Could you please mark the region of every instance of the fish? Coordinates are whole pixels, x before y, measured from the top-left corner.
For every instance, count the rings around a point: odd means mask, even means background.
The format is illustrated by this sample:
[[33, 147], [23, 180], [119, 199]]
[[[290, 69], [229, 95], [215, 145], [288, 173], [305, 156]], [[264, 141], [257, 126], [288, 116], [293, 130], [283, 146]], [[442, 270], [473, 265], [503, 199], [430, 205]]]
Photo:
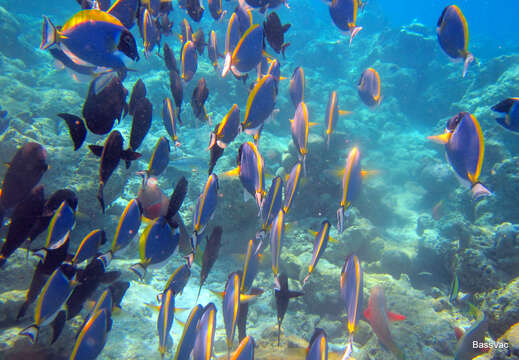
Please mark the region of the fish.
[[93, 314], [83, 327], [80, 332], [77, 338], [70, 356], [70, 360], [83, 359], [95, 359], [103, 349], [107, 338], [107, 331], [108, 315], [106, 310], [102, 309]]
[[350, 150], [347, 158], [342, 181], [342, 194], [339, 208], [337, 211], [337, 228], [339, 233], [344, 232], [344, 215], [351, 205], [353, 201], [355, 201], [362, 187], [362, 180], [363, 174], [360, 163], [361, 159], [359, 150], [355, 147]]
[[186, 4], [185, 9], [187, 10], [188, 14], [195, 22], [199, 22], [201, 19], [203, 15], [205, 9], [201, 6], [200, 1], [201, 0], [186, 0]]
[[200, 360], [210, 360], [213, 354], [214, 338], [216, 327], [216, 316], [217, 310], [215, 305], [211, 302], [205, 306], [197, 327], [197, 332], [196, 337], [191, 355], [193, 359]]
[[88, 233], [83, 239], [79, 245], [70, 263], [72, 266], [76, 266], [80, 264], [85, 261], [97, 256], [99, 247], [106, 243], [106, 234], [104, 230], [100, 229], [95, 229]]
[[138, 193], [137, 200], [138, 200], [142, 210], [142, 216], [150, 220], [154, 220], [160, 216], [166, 215], [169, 205], [169, 199], [163, 192], [158, 185], [157, 179], [153, 177], [148, 177], [146, 173], [139, 173], [143, 179]]
[[213, 145], [209, 150], [210, 150], [210, 156], [208, 169], [208, 173], [209, 175], [214, 172], [214, 167], [215, 167], [218, 160], [223, 154], [224, 153], [224, 149], [217, 145]]
[[253, 19], [252, 12], [248, 8], [244, 6], [239, 2], [239, 4], [235, 7], [234, 12], [237, 16], [237, 20], [239, 25], [240, 36], [244, 34], [253, 24]]
[[478, 309], [476, 309], [477, 316], [476, 320], [466, 332], [462, 336], [457, 343], [454, 358], [454, 360], [470, 360], [475, 358], [482, 353], [482, 349], [474, 346], [474, 342], [479, 343], [485, 343], [485, 335], [487, 331], [488, 327], [488, 321], [485, 313]]
[[353, 346], [353, 338], [354, 334], [357, 329], [358, 322], [360, 318], [363, 301], [363, 271], [358, 257], [354, 254], [351, 254], [346, 257], [345, 262], [341, 270], [340, 283], [340, 294], [345, 306], [345, 310], [347, 317], [347, 326], [349, 334], [349, 342], [345, 352], [352, 352]]
[[143, 99], [146, 98], [147, 92], [146, 87], [143, 81], [139, 78], [135, 83], [132, 89], [130, 100], [128, 106], [128, 113], [133, 116], [138, 103]]
[[472, 198], [476, 200], [482, 197], [489, 196], [492, 194], [479, 180], [484, 157], [484, 151], [485, 143], [483, 133], [480, 124], [474, 115], [467, 112], [461, 112], [449, 119], [443, 134], [435, 136], [429, 136], [428, 139], [440, 144], [444, 145], [448, 161], [460, 181], [466, 186], [470, 186], [472, 194]]
[[72, 229], [75, 225], [75, 211], [68, 205], [67, 201], [63, 201], [52, 217], [49, 224], [47, 236], [45, 242], [45, 248], [50, 248], [55, 244], [61, 241]]
[[197, 70], [198, 64], [198, 57], [196, 48], [192, 40], [185, 43], [182, 49], [181, 62], [181, 73], [182, 71], [181, 77], [184, 82], [189, 82], [194, 76]]
[[210, 13], [214, 20], [219, 22], [222, 20], [226, 13], [226, 11], [223, 11], [222, 6], [222, 0], [208, 0], [208, 5]]
[[[153, 105], [147, 98], [143, 98], [136, 104], [135, 111], [133, 117], [128, 151], [134, 151], [138, 149], [142, 143], [148, 132], [151, 127], [152, 121]], [[126, 160], [126, 167], [129, 168], [129, 160]]]
[[329, 149], [331, 137], [337, 123], [338, 119], [340, 115], [347, 115], [352, 113], [349, 111], [339, 109], [337, 93], [336, 91], [332, 91], [330, 95], [326, 111], [325, 122], [326, 129], [325, 131], [326, 139], [326, 143], [327, 149]]
[[100, 157], [99, 180], [99, 186], [97, 198], [101, 206], [103, 212], [104, 214], [105, 208], [103, 190], [106, 183], [118, 165], [121, 159], [132, 161], [136, 160], [142, 156], [140, 154], [130, 150], [123, 150], [123, 139], [121, 133], [117, 130], [113, 130], [105, 141], [104, 146], [90, 145], [89, 147], [93, 154]]
[[158, 301], [161, 302], [164, 295], [168, 290], [172, 290], [174, 295], [181, 294], [188, 281], [191, 274], [190, 268], [187, 264], [183, 264], [176, 269], [169, 278], [166, 284], [162, 293], [157, 296]]
[[304, 295], [304, 293], [299, 291], [295, 291], [289, 290], [287, 274], [281, 273], [277, 279], [277, 285], [274, 290], [275, 299], [276, 303], [277, 314], [278, 332], [278, 348], [280, 344], [281, 325], [287, 310], [290, 299], [296, 298]]
[[159, 338], [159, 352], [162, 359], [165, 357], [166, 353], [171, 347], [173, 343], [170, 333], [173, 324], [175, 309], [175, 293], [173, 289], [168, 289], [163, 295], [157, 320], [157, 327]]
[[307, 350], [306, 360], [328, 360], [328, 347], [327, 334], [323, 329], [319, 328], [315, 328], [314, 332], [311, 337]]
[[364, 316], [370, 325], [380, 342], [399, 359], [404, 359], [406, 358], [405, 354], [394, 341], [389, 328], [389, 321], [401, 321], [405, 320], [405, 316], [388, 311], [386, 307], [386, 300], [383, 289], [377, 285], [371, 291], [369, 299], [368, 307], [364, 312]]
[[115, 254], [127, 248], [127, 247], [138, 232], [141, 224], [142, 207], [137, 199], [133, 199], [128, 202], [119, 219], [110, 250], [111, 254]]
[[377, 71], [373, 68], [369, 68], [363, 71], [361, 76], [357, 87], [359, 95], [361, 99], [367, 106], [372, 107], [378, 106], [382, 100], [381, 95], [381, 84], [380, 77]]
[[[220, 53], [218, 49], [218, 44], [215, 31], [213, 29], [210, 33], [208, 43], [207, 51], [209, 59], [210, 59], [215, 70], [217, 70], [219, 66], [218, 61], [219, 57], [224, 57]], [[222, 1], [220, 0], [210, 0], [213, 1]]]
[[271, 48], [278, 53], [282, 53], [283, 57], [285, 57], [285, 49], [291, 44], [284, 41], [284, 34], [288, 31], [291, 26], [289, 23], [282, 25], [279, 17], [276, 12], [271, 12], [267, 17], [266, 21], [263, 22], [264, 35]]
[[55, 319], [59, 312], [63, 311], [64, 305], [71, 294], [76, 282], [72, 277], [72, 279], [68, 278], [64, 272], [58, 267], [47, 280], [39, 296], [38, 297], [34, 313], [34, 323], [28, 327], [22, 330], [19, 334], [28, 337], [31, 343], [37, 343], [39, 332], [41, 327], [49, 324]]
[[56, 114], [65, 121], [68, 127], [70, 136], [73, 141], [74, 145], [74, 151], [77, 151], [83, 144], [87, 134], [87, 130], [83, 121], [80, 117], [72, 114], [62, 113]]
[[182, 124], [180, 114], [182, 105], [183, 97], [183, 85], [179, 73], [170, 70], [169, 74], [170, 84], [170, 89], [174, 100], [176, 105], [176, 115], [180, 124]]
[[221, 122], [216, 125], [214, 130], [211, 134], [209, 146], [208, 145], [209, 149], [215, 146], [225, 149], [236, 137], [239, 133], [240, 129], [240, 110], [237, 104], [234, 104], [223, 118]]
[[269, 229], [275, 217], [282, 208], [283, 204], [283, 190], [284, 184], [283, 180], [279, 175], [273, 178], [264, 202], [261, 209], [261, 215], [263, 222], [261, 228], [261, 237], [265, 237], [265, 232]]
[[198, 323], [202, 315], [204, 310], [202, 306], [199, 304], [193, 307], [184, 325], [182, 334], [178, 344], [174, 359], [175, 360], [188, 360], [191, 352], [194, 346], [197, 333]]
[[41, 49], [47, 49], [57, 44], [65, 53], [79, 64], [88, 64], [126, 71], [123, 55], [134, 61], [139, 60], [135, 39], [129, 30], [114, 16], [101, 10], [91, 9], [78, 12], [71, 18], [58, 30], [52, 23], [48, 17], [44, 16], [42, 35]]
[[198, 247], [198, 237], [204, 230], [210, 220], [213, 216], [217, 205], [218, 193], [218, 178], [216, 174], [210, 174], [200, 195], [197, 200], [193, 214], [193, 225], [192, 246], [192, 250], [195, 251]]
[[258, 135], [268, 117], [271, 116], [275, 106], [277, 95], [277, 88], [276, 81], [272, 75], [264, 75], [254, 86], [250, 92], [247, 100], [244, 119], [240, 127], [240, 131], [243, 131], [249, 135], [257, 136]]
[[505, 115], [502, 117], [496, 118], [496, 122], [508, 130], [515, 132], [519, 132], [519, 98], [508, 98], [491, 107], [491, 110]]
[[225, 38], [225, 51], [224, 53], [226, 57], [232, 57], [233, 52], [241, 37], [238, 20], [238, 16], [234, 11], [229, 19], [226, 31]]
[[357, 14], [359, 6], [360, 0], [332, 0], [329, 4], [329, 12], [333, 22], [341, 31], [350, 31], [350, 39], [349, 43], [351, 47], [353, 39], [362, 28], [362, 27], [356, 25]]
[[139, 5], [139, 0], [115, 0], [107, 11], [110, 14], [117, 18], [127, 29], [131, 29], [135, 23], [137, 17], [137, 13]]
[[139, 243], [139, 248], [140, 262], [131, 266], [130, 269], [143, 281], [146, 271], [149, 266], [155, 265], [157, 266], [165, 261], [173, 254], [177, 247], [180, 237], [178, 228], [172, 229], [164, 217], [159, 217], [149, 224], [142, 233]]
[[206, 121], [209, 119], [207, 112], [204, 105], [209, 95], [209, 91], [204, 77], [199, 79], [199, 80], [193, 92], [191, 100], [191, 104], [194, 114], [198, 119]]
[[163, 173], [166, 169], [169, 163], [170, 148], [169, 141], [164, 137], [160, 137], [157, 142], [149, 162], [147, 174], [151, 176], [158, 176]]
[[97, 76], [110, 70], [109, 68], [96, 66], [88, 64], [77, 64], [74, 59], [68, 56], [63, 50], [58, 47], [53, 47], [48, 50], [51, 55], [54, 59], [59, 69], [68, 69], [71, 74], [73, 79], [77, 79], [78, 75]]
[[155, 21], [153, 21], [151, 13], [148, 9], [144, 9], [141, 16], [140, 25], [140, 29], [143, 40], [144, 53], [146, 58], [149, 57], [153, 49], [160, 41], [160, 33], [156, 25]]
[[233, 360], [253, 360], [254, 358], [254, 350], [256, 346], [254, 338], [252, 336], [248, 336], [241, 340], [241, 341], [236, 350], [229, 359]]
[[[183, 203], [187, 193], [188, 183], [183, 175], [177, 182], [174, 189], [173, 193], [170, 197], [167, 211], [166, 216], [166, 220], [169, 222], [171, 227], [175, 227], [174, 223], [175, 219], [178, 215], [178, 212], [181, 207]], [[178, 224], [175, 225], [179, 225], [183, 226], [183, 224]]]
[[243, 76], [257, 66], [261, 60], [263, 51], [263, 28], [258, 24], [254, 24], [249, 27], [241, 37], [234, 49], [232, 53], [228, 52], [227, 51], [224, 66], [222, 72], [222, 77], [225, 77], [230, 70], [237, 76]]
[[34, 187], [26, 198], [16, 205], [11, 216], [11, 222], [9, 226], [5, 240], [0, 250], [0, 268], [4, 266], [7, 260], [29, 237], [32, 227], [36, 224], [37, 220], [43, 213], [45, 200], [44, 197], [44, 185], [38, 185]]
[[452, 59], [460, 59], [464, 61], [464, 66], [462, 76], [465, 77], [469, 64], [474, 61], [474, 56], [468, 51], [469, 35], [468, 25], [464, 15], [458, 6], [454, 5], [450, 5], [445, 7], [438, 21], [436, 30], [438, 41], [443, 51]]
[[241, 278], [240, 293], [244, 294], [248, 293], [252, 288], [253, 282], [257, 275], [258, 271], [259, 260], [262, 243], [261, 241], [256, 241], [251, 239], [249, 240], [243, 268]]
[[309, 121], [309, 117], [307, 105], [304, 101], [301, 101], [297, 107], [294, 117], [291, 121], [291, 129], [292, 139], [295, 146], [298, 151], [300, 160], [303, 166], [303, 171], [306, 177], [306, 158], [308, 154], [308, 142], [309, 128], [317, 124]]
[[225, 294], [223, 299], [222, 310], [226, 334], [227, 350], [228, 357], [229, 359], [232, 348], [240, 306], [240, 285], [241, 281], [239, 272], [232, 272], [228, 278], [225, 287]]
[[0, 195], [0, 227], [6, 212], [12, 209], [27, 197], [38, 183], [48, 168], [47, 159], [47, 153], [44, 147], [38, 143], [34, 142], [27, 142], [18, 149], [9, 163], [8, 167], [3, 179]]
[[202, 259], [202, 263], [200, 273], [200, 279], [199, 290], [197, 296], [197, 300], [198, 300], [201, 290], [212, 268], [218, 257], [219, 251], [221, 244], [221, 239], [223, 231], [222, 226], [217, 226], [213, 228], [210, 237], [206, 237], [206, 246], [203, 253]]
[[197, 50], [199, 55], [203, 55], [204, 49], [207, 44], [205, 41], [205, 36], [204, 32], [202, 28], [200, 28], [194, 33], [193, 34], [193, 43], [195, 46]]
[[285, 226], [284, 222], [285, 216], [283, 209], [280, 209], [272, 223], [270, 234], [270, 241], [272, 260], [272, 267], [273, 273], [276, 279], [278, 278], [279, 270], [279, 264], [284, 237]]
[[330, 229], [330, 224], [328, 220], [324, 220], [321, 224], [319, 232], [312, 232], [315, 237], [313, 245], [313, 253], [312, 257], [311, 262], [308, 268], [308, 273], [305, 277], [303, 281], [303, 288], [311, 274], [315, 269], [319, 260], [324, 253], [325, 250], [330, 239], [329, 233]]
[[177, 132], [177, 127], [176, 120], [177, 116], [175, 113], [176, 110], [173, 109], [173, 105], [171, 99], [168, 97], [166, 97], [163, 102], [163, 108], [162, 113], [163, 123], [165, 128], [175, 145], [175, 147], [179, 147], [181, 144], [178, 137]]
[[302, 67], [298, 66], [294, 71], [291, 77], [289, 85], [289, 93], [292, 103], [296, 109], [300, 102], [304, 101], [305, 85], [305, 80], [304, 71]]
[[172, 50], [169, 45], [166, 42], [163, 47], [163, 56], [166, 67], [170, 72], [173, 71], [178, 73], [179, 72], [175, 56]]
[[182, 49], [187, 41], [189, 41], [193, 39], [193, 31], [191, 26], [187, 19], [184, 18], [180, 24], [180, 38], [182, 43], [181, 50], [182, 52]]
[[301, 162], [297, 162], [293, 167], [290, 172], [286, 180], [286, 184], [284, 194], [283, 212], [287, 215], [297, 194], [301, 177], [301, 174], [303, 166]]
[[452, 305], [453, 304], [457, 303], [459, 291], [459, 279], [456, 273], [454, 276], [451, 283], [449, 293], [449, 301]]

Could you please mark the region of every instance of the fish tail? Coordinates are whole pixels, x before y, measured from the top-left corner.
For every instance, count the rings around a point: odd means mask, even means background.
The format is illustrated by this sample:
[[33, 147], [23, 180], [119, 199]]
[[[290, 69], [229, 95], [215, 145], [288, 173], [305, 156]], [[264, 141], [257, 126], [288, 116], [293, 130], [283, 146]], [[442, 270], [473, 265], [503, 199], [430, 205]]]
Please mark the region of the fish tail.
[[479, 182], [475, 182], [471, 187], [472, 197], [474, 200], [478, 200], [479, 198], [489, 196], [493, 194], [484, 186], [484, 185]]
[[31, 342], [33, 344], [37, 342], [39, 333], [39, 327], [36, 325], [31, 325], [23, 330], [19, 333], [20, 335], [27, 336]]
[[202, 282], [199, 287], [199, 288], [196, 300], [195, 302], [197, 302], [199, 298], [199, 294], [200, 295], [203, 284]]
[[353, 39], [363, 28], [358, 26], [354, 26], [356, 27], [351, 28], [350, 33], [350, 37], [349, 46], [351, 46]]
[[58, 32], [56, 28], [51, 21], [47, 16], [43, 16], [42, 35], [42, 41], [40, 45], [40, 49], [46, 49], [56, 44], [58, 39]]
[[463, 77], [465, 77], [469, 64], [473, 62], [475, 60], [474, 56], [470, 53], [468, 53], [465, 58], [463, 71], [462, 76]]

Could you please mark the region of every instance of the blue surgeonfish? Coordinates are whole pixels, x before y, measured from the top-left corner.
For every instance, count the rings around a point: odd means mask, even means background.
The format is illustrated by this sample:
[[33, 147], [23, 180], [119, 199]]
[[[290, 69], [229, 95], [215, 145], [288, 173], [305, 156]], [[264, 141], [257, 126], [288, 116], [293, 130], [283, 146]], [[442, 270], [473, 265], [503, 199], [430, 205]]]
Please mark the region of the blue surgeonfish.
[[64, 272], [61, 267], [58, 267], [47, 280], [38, 298], [34, 312], [34, 323], [20, 332], [20, 334], [28, 337], [32, 343], [36, 343], [38, 339], [39, 331], [41, 327], [51, 323], [55, 319], [59, 312], [64, 311], [64, 307], [67, 300], [69, 298], [76, 283], [74, 279], [71, 280]]
[[264, 202], [261, 209], [262, 224], [261, 231], [264, 234], [269, 228], [274, 219], [283, 205], [283, 189], [284, 185], [283, 180], [280, 176], [278, 176], [272, 179], [271, 185], [267, 194]]
[[174, 229], [172, 229], [165, 218], [161, 216], [149, 224], [142, 233], [139, 243], [139, 248], [140, 262], [131, 266], [130, 268], [139, 278], [142, 281], [146, 272], [147, 267], [160, 264], [169, 258], [173, 254], [177, 247], [180, 235], [178, 227]]
[[441, 47], [449, 57], [455, 60], [464, 60], [464, 66], [462, 76], [465, 76], [469, 64], [474, 60], [474, 56], [468, 51], [469, 35], [467, 22], [459, 7], [455, 5], [450, 5], [445, 7], [437, 23], [437, 36]]
[[215, 31], [213, 29], [210, 33], [209, 38], [207, 50], [208, 56], [215, 70], [217, 70], [219, 66], [218, 61], [219, 57], [224, 57], [220, 53], [218, 49], [218, 43]]
[[193, 41], [189, 40], [183, 45], [181, 57], [181, 77], [184, 82], [189, 82], [194, 76], [197, 70], [198, 64], [198, 57], [196, 48]]
[[198, 323], [196, 337], [193, 349], [191, 355], [193, 360], [210, 360], [213, 355], [214, 337], [216, 329], [216, 316], [217, 310], [214, 303], [208, 303], [205, 307]]
[[502, 126], [510, 131], [519, 132], [519, 98], [508, 98], [493, 106], [491, 109], [496, 112], [500, 113], [504, 115], [503, 117], [496, 118], [496, 121]]
[[368, 68], [363, 72], [361, 76], [357, 87], [359, 95], [361, 99], [367, 106], [372, 107], [379, 105], [382, 99], [381, 96], [381, 84], [380, 77], [377, 71], [372, 68]]
[[197, 332], [198, 323], [203, 313], [204, 309], [201, 305], [197, 304], [191, 311], [184, 325], [182, 334], [179, 341], [175, 355], [174, 360], [188, 360], [191, 352], [195, 343]]
[[285, 188], [284, 197], [283, 210], [285, 214], [288, 214], [294, 200], [298, 191], [302, 170], [302, 166], [301, 162], [297, 162], [293, 167], [290, 172], [286, 180], [286, 184]]
[[143, 41], [144, 53], [146, 58], [148, 58], [152, 51], [155, 46], [158, 43], [160, 36], [159, 30], [156, 25], [155, 21], [153, 21], [150, 11], [146, 9], [142, 12], [140, 24], [142, 29], [141, 30], [141, 34]]
[[42, 41], [40, 48], [47, 49], [57, 44], [73, 62], [79, 65], [102, 66], [117, 69], [126, 69], [123, 54], [133, 60], [139, 60], [135, 39], [126, 27], [115, 17], [103, 11], [93, 9], [79, 11], [58, 30], [45, 15], [42, 33]]
[[310, 123], [309, 118], [308, 109], [305, 102], [301, 101], [298, 105], [293, 119], [291, 121], [291, 128], [292, 138], [295, 146], [298, 151], [301, 162], [302, 160], [303, 171], [306, 176], [306, 157], [308, 153], [308, 145], [309, 127], [315, 125], [315, 123]]
[[131, 29], [133, 26], [137, 17], [137, 12], [139, 5], [139, 0], [116, 0], [110, 7], [107, 12], [115, 17], [120, 20], [123, 25], [128, 29]]
[[347, 326], [349, 334], [349, 339], [346, 351], [347, 353], [351, 353], [353, 344], [353, 336], [356, 329], [361, 315], [363, 298], [363, 272], [358, 257], [351, 253], [346, 259], [341, 271], [340, 282], [340, 294], [345, 306], [345, 311], [347, 315]]
[[147, 174], [151, 176], [159, 176], [167, 167], [169, 163], [170, 148], [169, 141], [164, 137], [160, 137], [157, 142], [150, 159], [148, 167]]
[[163, 102], [163, 110], [162, 115], [164, 126], [170, 137], [174, 143], [176, 148], [181, 145], [177, 134], [177, 117], [178, 115], [173, 108], [172, 100], [168, 97], [166, 97]]
[[285, 214], [283, 210], [284, 209], [280, 209], [277, 215], [272, 224], [270, 234], [270, 241], [272, 260], [272, 268], [275, 278], [277, 278], [279, 273], [279, 264], [280, 258], [283, 242], [285, 228], [284, 224], [285, 218]]
[[326, 143], [327, 149], [329, 148], [331, 136], [334, 130], [340, 115], [347, 115], [351, 113], [350, 111], [342, 110], [339, 109], [337, 93], [336, 91], [332, 91], [330, 95], [326, 111], [325, 118], [325, 124], [326, 128], [325, 132], [326, 138]]
[[226, 75], [230, 70], [237, 76], [242, 76], [256, 67], [261, 60], [263, 49], [263, 28], [258, 24], [254, 24], [249, 27], [241, 37], [231, 54], [230, 52], [226, 53], [225, 63], [222, 72], [222, 77]]
[[251, 336], [246, 336], [240, 343], [237, 348], [235, 352], [232, 355], [230, 359], [233, 360], [254, 360], [254, 350], [256, 345], [253, 337]]
[[243, 35], [253, 24], [253, 18], [252, 13], [248, 7], [244, 6], [242, 6], [242, 3], [239, 3], [237, 7], [235, 8], [234, 12], [237, 16], [237, 19], [239, 26], [240, 35]]
[[289, 88], [289, 92], [292, 103], [296, 109], [300, 102], [304, 101], [305, 83], [304, 69], [299, 65], [294, 71], [290, 80]]
[[449, 119], [443, 134], [435, 136], [429, 136], [428, 139], [444, 145], [448, 161], [452, 167], [456, 175], [464, 185], [470, 186], [473, 199], [477, 199], [483, 196], [487, 196], [491, 194], [489, 190], [478, 181], [480, 175], [484, 157], [484, 150], [485, 144], [483, 134], [480, 125], [475, 116], [467, 112], [461, 112]]
[[328, 345], [326, 332], [320, 328], [315, 328], [314, 333], [313, 333], [308, 346], [306, 350], [306, 360], [328, 360]]
[[100, 245], [104, 244], [106, 241], [106, 235], [104, 230], [99, 229], [95, 229], [86, 235], [81, 242], [76, 251], [74, 256], [70, 262], [74, 267], [80, 264], [84, 261], [92, 258], [96, 256]]
[[361, 0], [332, 0], [329, 5], [329, 12], [333, 22], [341, 31], [350, 31], [350, 39], [349, 43], [350, 47], [353, 39], [356, 35], [363, 28], [356, 25], [356, 22], [358, 10]]
[[258, 272], [259, 259], [262, 242], [261, 241], [253, 240], [249, 240], [242, 273], [241, 278], [240, 293], [244, 294], [248, 293], [252, 286], [254, 280]]
[[362, 184], [362, 173], [360, 161], [360, 154], [357, 148], [353, 147], [350, 151], [346, 160], [346, 164], [344, 170], [344, 174], [342, 180], [342, 194], [339, 208], [337, 211], [337, 228], [339, 233], [342, 233], [344, 229], [344, 214], [349, 208], [360, 192]]
[[126, 206], [122, 213], [116, 228], [110, 251], [109, 251], [112, 255], [126, 248], [137, 234], [141, 224], [141, 219], [142, 209], [137, 199], [132, 199]]
[[79, 360], [96, 359], [99, 354], [103, 349], [106, 342], [108, 329], [107, 327], [109, 315], [105, 309], [101, 309], [92, 314], [86, 322], [77, 336], [75, 344], [69, 359], [72, 360]]
[[247, 134], [255, 136], [259, 133], [268, 117], [271, 115], [275, 105], [277, 93], [277, 88], [276, 81], [272, 75], [264, 75], [254, 86], [247, 99], [246, 108], [243, 122], [241, 124], [241, 131], [245, 131]]
[[235, 139], [239, 132], [240, 126], [240, 110], [237, 104], [234, 104], [228, 112], [223, 118], [221, 122], [216, 125], [214, 130], [211, 134], [209, 146], [210, 150], [215, 144], [221, 148], [224, 149]]
[[75, 211], [68, 205], [67, 201], [63, 201], [60, 206], [56, 211], [51, 219], [49, 224], [47, 236], [45, 242], [45, 248], [50, 248], [55, 244], [63, 239], [72, 229], [75, 224]]
[[198, 247], [198, 237], [204, 230], [207, 225], [214, 215], [214, 212], [216, 208], [218, 195], [218, 178], [216, 174], [210, 174], [201, 193], [197, 200], [193, 214], [193, 222], [192, 249], [194, 252]]
[[222, 309], [225, 328], [228, 356], [229, 358], [233, 343], [240, 306], [240, 274], [237, 272], [232, 272], [228, 278], [225, 287], [225, 293], [223, 299]]
[[202, 257], [202, 261], [200, 273], [200, 277], [199, 290], [197, 296], [197, 300], [198, 300], [202, 287], [206, 280], [210, 272], [218, 257], [219, 251], [221, 244], [221, 239], [223, 231], [222, 226], [215, 226], [209, 237], [206, 237], [206, 245]]
[[319, 260], [324, 253], [325, 250], [329, 241], [334, 241], [329, 235], [330, 228], [330, 224], [328, 220], [324, 220], [321, 224], [321, 229], [317, 232], [310, 231], [315, 237], [313, 245], [313, 253], [312, 257], [311, 262], [308, 268], [308, 273], [303, 281], [303, 287], [311, 274], [315, 269]]
[[208, 6], [210, 13], [214, 20], [220, 22], [223, 18], [227, 12], [222, 10], [222, 0], [208, 0]]
[[171, 347], [173, 342], [170, 333], [170, 331], [173, 324], [175, 308], [175, 293], [173, 289], [169, 288], [162, 296], [161, 303], [157, 320], [157, 328], [159, 339], [159, 352], [161, 355], [162, 360]]
[[225, 38], [225, 56], [232, 57], [233, 52], [241, 37], [237, 15], [234, 11], [229, 19], [226, 31]]
[[175, 295], [182, 294], [183, 290], [188, 282], [191, 272], [189, 265], [183, 264], [176, 269], [171, 275], [167, 281], [165, 286], [163, 292], [157, 296], [160, 303], [164, 294], [170, 289], [172, 289]]

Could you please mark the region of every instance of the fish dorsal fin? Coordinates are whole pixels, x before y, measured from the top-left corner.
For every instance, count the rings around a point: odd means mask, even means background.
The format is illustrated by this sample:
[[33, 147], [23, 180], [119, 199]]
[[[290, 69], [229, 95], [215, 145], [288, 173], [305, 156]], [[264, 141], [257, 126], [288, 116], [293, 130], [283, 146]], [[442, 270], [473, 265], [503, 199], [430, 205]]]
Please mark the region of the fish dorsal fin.
[[288, 31], [291, 26], [292, 25], [288, 23], [282, 26], [282, 31], [284, 32]]
[[392, 311], [387, 311], [387, 316], [390, 321], [402, 321], [406, 319], [406, 316], [399, 314], [391, 312]]

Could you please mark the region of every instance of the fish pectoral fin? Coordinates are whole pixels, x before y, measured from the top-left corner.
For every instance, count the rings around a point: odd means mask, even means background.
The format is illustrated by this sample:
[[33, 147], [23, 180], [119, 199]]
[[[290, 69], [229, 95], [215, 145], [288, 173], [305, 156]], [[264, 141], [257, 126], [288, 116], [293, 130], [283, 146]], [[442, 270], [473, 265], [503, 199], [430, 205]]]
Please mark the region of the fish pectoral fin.
[[139, 153], [135, 152], [130, 149], [128, 149], [121, 152], [121, 159], [129, 161], [133, 161], [139, 159], [142, 155]]
[[452, 135], [452, 133], [450, 132], [446, 132], [440, 135], [428, 136], [427, 139], [432, 141], [436, 143], [444, 145], [448, 143]]
[[348, 115], [352, 113], [352, 111], [344, 110], [339, 110], [339, 114], [340, 116], [344, 116]]
[[314, 236], [315, 236], [319, 233], [316, 231], [314, 231], [310, 229], [308, 229], [308, 233]]
[[223, 298], [225, 295], [225, 291], [217, 292], [219, 291], [209, 290], [209, 291], [218, 297], [222, 299], [223, 299]]
[[160, 305], [156, 305], [149, 303], [145, 303], [143, 304], [150, 308], [156, 311], [160, 311]]
[[103, 146], [97, 145], [90, 145], [88, 146], [90, 150], [95, 156], [100, 157], [101, 157], [103, 150]]
[[314, 122], [309, 122], [308, 125], [310, 127], [312, 127], [319, 124], [320, 123]]
[[340, 242], [336, 239], [330, 236], [329, 235], [328, 241], [332, 243], [338, 243]]
[[402, 321], [406, 319], [406, 316], [396, 313], [390, 312], [392, 311], [387, 311], [387, 313], [386, 313], [389, 320], [394, 322], [395, 321]]
[[236, 167], [236, 168], [223, 173], [223, 176], [231, 177], [238, 176], [240, 171], [240, 167]]
[[377, 175], [381, 172], [378, 170], [361, 170], [361, 174], [362, 178], [366, 178], [375, 175]]

